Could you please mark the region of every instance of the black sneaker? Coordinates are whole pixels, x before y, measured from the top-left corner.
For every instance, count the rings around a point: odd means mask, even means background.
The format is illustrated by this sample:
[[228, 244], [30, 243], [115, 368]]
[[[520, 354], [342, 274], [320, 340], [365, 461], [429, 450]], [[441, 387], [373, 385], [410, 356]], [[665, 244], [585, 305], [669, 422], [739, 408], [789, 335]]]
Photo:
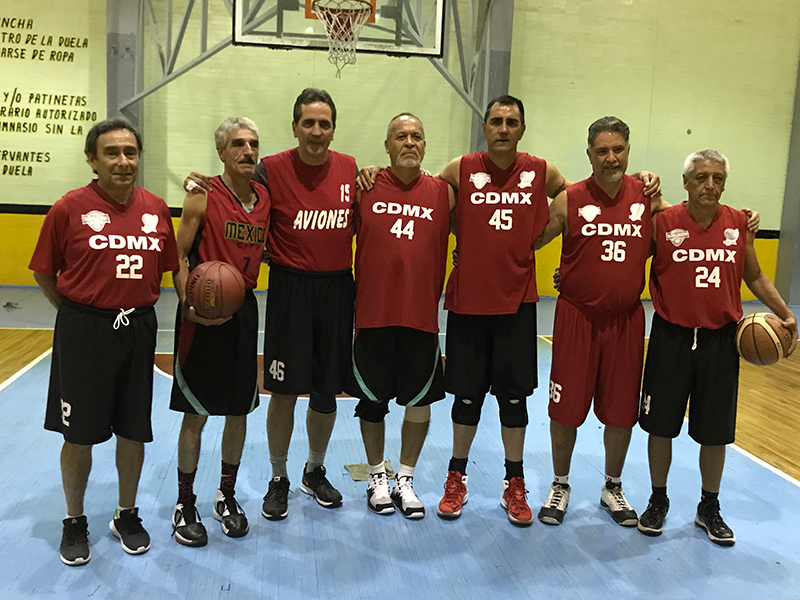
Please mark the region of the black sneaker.
[[665, 495], [660, 495], [652, 494], [646, 509], [639, 519], [637, 527], [640, 532], [646, 535], [655, 537], [662, 534], [664, 521], [669, 509], [669, 498]]
[[698, 506], [697, 513], [695, 517], [695, 524], [705, 530], [710, 540], [715, 543], [722, 546], [732, 546], [735, 542], [735, 536], [733, 532], [727, 525], [721, 517], [719, 501], [715, 499], [706, 503], [700, 502]]
[[62, 538], [59, 552], [61, 561], [65, 564], [71, 566], [76, 566], [88, 563], [91, 557], [91, 553], [88, 541], [88, 524], [86, 515], [76, 517], [71, 517], [63, 520]]
[[146, 553], [150, 548], [150, 537], [146, 530], [142, 527], [142, 521], [138, 516], [138, 508], [136, 507], [130, 509], [122, 510], [117, 509], [109, 527], [113, 535], [118, 538], [124, 551], [133, 555]]
[[342, 502], [342, 495], [330, 483], [326, 477], [326, 470], [324, 466], [320, 465], [314, 469], [309, 474], [304, 467], [304, 471], [300, 488], [303, 492], [313, 496], [320, 505], [327, 508], [336, 508], [341, 506]]
[[248, 533], [249, 529], [248, 521], [244, 512], [238, 503], [235, 498], [235, 492], [228, 496], [222, 490], [218, 489], [215, 496], [213, 511], [213, 516], [216, 520], [221, 522], [222, 532], [229, 537], [237, 538], [242, 537]]
[[570, 497], [570, 485], [558, 483], [554, 481], [551, 485], [547, 501], [543, 505], [538, 513], [537, 517], [542, 523], [550, 525], [558, 525], [562, 524], [568, 505]]
[[275, 477], [270, 481], [267, 494], [264, 497], [262, 507], [262, 516], [270, 520], [282, 520], [288, 515], [288, 497], [290, 486], [289, 478], [281, 477]]
[[186, 504], [178, 503], [175, 507], [172, 519], [173, 533], [177, 542], [183, 545], [194, 547], [201, 547], [206, 545], [208, 541], [207, 531], [202, 523], [195, 504], [196, 499], [193, 495], [191, 502]]

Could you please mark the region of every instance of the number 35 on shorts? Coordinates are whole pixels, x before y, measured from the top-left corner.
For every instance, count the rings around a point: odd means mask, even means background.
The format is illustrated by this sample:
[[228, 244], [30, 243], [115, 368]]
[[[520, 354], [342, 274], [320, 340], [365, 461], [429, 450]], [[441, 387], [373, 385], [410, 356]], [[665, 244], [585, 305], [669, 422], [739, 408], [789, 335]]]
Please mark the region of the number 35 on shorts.
[[554, 403], [559, 403], [561, 398], [562, 385], [550, 380], [549, 385], [549, 400]]
[[273, 360], [269, 368], [269, 372], [273, 379], [279, 381], [284, 381], [284, 370], [285, 366], [283, 362], [277, 360]]

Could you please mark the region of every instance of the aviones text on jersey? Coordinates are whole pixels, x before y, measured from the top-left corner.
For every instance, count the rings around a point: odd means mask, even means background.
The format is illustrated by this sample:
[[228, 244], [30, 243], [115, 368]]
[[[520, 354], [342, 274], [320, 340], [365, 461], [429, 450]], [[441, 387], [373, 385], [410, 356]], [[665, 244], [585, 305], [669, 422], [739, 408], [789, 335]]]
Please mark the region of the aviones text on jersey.
[[475, 192], [471, 194], [470, 199], [473, 204], [525, 204], [532, 205], [531, 197], [534, 193], [516, 192]]
[[727, 262], [736, 263], [736, 250], [726, 249], [677, 249], [673, 251], [672, 256], [674, 262]]
[[160, 239], [148, 236], [137, 236], [129, 235], [125, 236], [119, 235], [99, 235], [94, 235], [89, 238], [89, 246], [94, 249], [99, 250], [108, 248], [113, 249], [144, 250], [161, 252]]
[[372, 206], [373, 212], [379, 214], [395, 214], [399, 215], [425, 219], [433, 221], [432, 214], [434, 209], [415, 205], [395, 203], [393, 202], [375, 202]]
[[224, 238], [242, 242], [263, 244], [266, 240], [265, 231], [265, 227], [246, 223], [241, 223], [233, 221], [226, 221]]
[[293, 224], [293, 229], [339, 229], [349, 227], [349, 208], [340, 208], [342, 209], [319, 210], [299, 210]]
[[642, 225], [627, 223], [622, 224], [618, 223], [611, 224], [605, 223], [586, 223], [581, 228], [581, 234], [585, 236], [616, 237], [642, 237], [641, 230]]

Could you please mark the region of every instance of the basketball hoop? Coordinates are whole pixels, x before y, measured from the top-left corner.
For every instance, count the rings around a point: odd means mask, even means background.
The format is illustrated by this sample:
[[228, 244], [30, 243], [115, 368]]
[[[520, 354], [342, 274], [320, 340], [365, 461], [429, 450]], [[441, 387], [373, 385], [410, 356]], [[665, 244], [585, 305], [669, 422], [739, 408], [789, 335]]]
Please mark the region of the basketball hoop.
[[312, 4], [312, 10], [324, 24], [329, 45], [329, 62], [333, 63], [337, 69], [336, 77], [341, 77], [341, 72], [345, 65], [356, 63], [356, 45], [362, 28], [372, 13], [373, 7], [367, 0], [315, 0]]

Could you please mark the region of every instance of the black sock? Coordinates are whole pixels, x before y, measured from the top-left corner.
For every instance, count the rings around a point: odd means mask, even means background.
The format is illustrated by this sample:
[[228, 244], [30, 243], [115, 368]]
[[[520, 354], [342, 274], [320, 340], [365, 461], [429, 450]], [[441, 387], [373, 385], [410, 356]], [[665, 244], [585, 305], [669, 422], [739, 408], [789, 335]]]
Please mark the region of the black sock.
[[506, 458], [505, 463], [506, 475], [505, 479], [509, 481], [515, 477], [524, 478], [523, 469], [523, 461], [510, 461]]
[[462, 476], [466, 474], [466, 469], [468, 458], [458, 459], [460, 458], [451, 457], [448, 469], [450, 471], [455, 471], [459, 472]]
[[701, 489], [701, 504], [707, 504], [714, 501], [718, 499], [719, 492], [710, 492], [704, 489]]
[[652, 488], [652, 495], [655, 496], [662, 496], [666, 497], [667, 495], [667, 487], [665, 486], [661, 487], [651, 486]]

